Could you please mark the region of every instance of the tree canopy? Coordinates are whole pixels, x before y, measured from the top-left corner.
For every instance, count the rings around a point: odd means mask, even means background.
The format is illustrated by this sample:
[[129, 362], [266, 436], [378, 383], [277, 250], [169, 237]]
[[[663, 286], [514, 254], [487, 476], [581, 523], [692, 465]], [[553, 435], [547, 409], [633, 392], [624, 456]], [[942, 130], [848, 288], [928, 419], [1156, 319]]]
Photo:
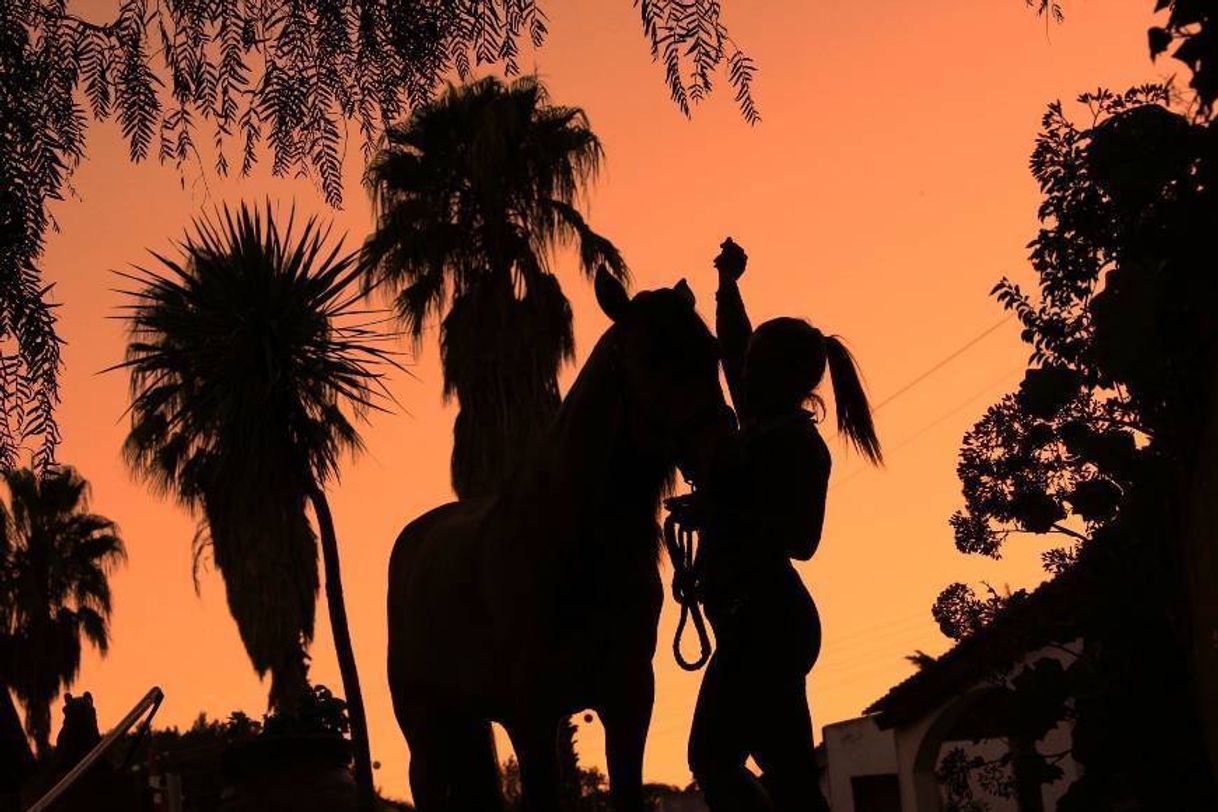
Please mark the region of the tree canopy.
[[[53, 218], [47, 205], [70, 194], [70, 176], [85, 154], [89, 121], [117, 120], [134, 162], [154, 158], [182, 169], [207, 160], [218, 173], [249, 172], [265, 151], [277, 176], [311, 176], [330, 205], [341, 205], [343, 159], [348, 142], [356, 139], [370, 155], [386, 126], [430, 98], [444, 77], [469, 78], [477, 69], [495, 67], [515, 75], [522, 48], [544, 44], [548, 22], [540, 0], [209, 0], [205, 2], [118, 0], [112, 16], [93, 20], [69, 10], [67, 0], [0, 0], [0, 109], [5, 110], [5, 126], [0, 129], [0, 337], [12, 342], [0, 357], [0, 468], [12, 468], [23, 442], [33, 445], [36, 467], [51, 462], [59, 436], [54, 417], [61, 360], [54, 313], [38, 262]], [[718, 74], [723, 71], [746, 121], [760, 118], [751, 90], [755, 64], [729, 37], [718, 0], [633, 0], [654, 60], [662, 64], [672, 101], [686, 114], [711, 92]]]
[[447, 90], [434, 101], [420, 106], [408, 120], [391, 126], [365, 177], [377, 208], [377, 226], [364, 243], [365, 284], [393, 294], [398, 313], [417, 348], [430, 321], [438, 317], [445, 397], [456, 396], [460, 406], [454, 427], [452, 482], [460, 498], [495, 493], [560, 406], [557, 374], [574, 355], [573, 313], [552, 266], [554, 249], [572, 243], [578, 250], [581, 268], [588, 278], [602, 265], [623, 278], [627, 268], [616, 246], [589, 226], [581, 212], [602, 160], [603, 149], [581, 108], [555, 105], [538, 78], [527, 77], [508, 83], [489, 77]]
[[[1212, 233], [1218, 226], [1218, 202], [1214, 195], [1218, 145], [1214, 123], [1172, 109], [1170, 88], [1151, 84], [1122, 93], [1099, 90], [1079, 97], [1090, 116], [1080, 126], [1055, 102], [1044, 116], [1031, 165], [1044, 197], [1038, 213], [1043, 225], [1029, 247], [1038, 289], [1032, 294], [1005, 278], [993, 290], [1001, 305], [1015, 312], [1031, 350], [1030, 367], [1019, 389], [991, 407], [965, 438], [959, 464], [965, 506], [951, 518], [959, 550], [999, 558], [1022, 536], [1054, 534], [1065, 543], [1043, 557], [1049, 572], [1069, 574], [1076, 616], [1071, 623], [1085, 643], [1064, 669], [1039, 663], [1013, 691], [1038, 722], [1033, 741], [1061, 720], [1073, 721], [1072, 756], [1086, 769], [1058, 806], [1062, 810], [1107, 808], [1128, 804], [1130, 809], [1208, 808], [1215, 794], [1198, 720], [1205, 696], [1188, 690], [1207, 682], [1192, 656], [1194, 636], [1205, 632], [1189, 576], [1196, 558], [1189, 522], [1191, 485], [1197, 479], [1198, 451], [1215, 395], [1213, 373], [1218, 346]], [[933, 613], [944, 633], [958, 640], [977, 633], [1005, 612], [1016, 611], [1025, 593], [976, 595], [966, 584], [953, 584], [938, 598]], [[1052, 767], [1037, 755], [1044, 780], [1052, 780]], [[1154, 712], [1137, 709], [1150, 695], [1156, 698]]]

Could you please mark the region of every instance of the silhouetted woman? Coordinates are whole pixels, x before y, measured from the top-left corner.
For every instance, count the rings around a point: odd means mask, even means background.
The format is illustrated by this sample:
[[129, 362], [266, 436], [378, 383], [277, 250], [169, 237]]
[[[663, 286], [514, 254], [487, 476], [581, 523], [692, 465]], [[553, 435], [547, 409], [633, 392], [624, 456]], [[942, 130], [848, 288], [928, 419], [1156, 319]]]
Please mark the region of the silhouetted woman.
[[[740, 423], [740, 466], [731, 482], [711, 489], [716, 504], [704, 506], [712, 518], [703, 535], [703, 598], [718, 644], [700, 689], [690, 740], [690, 766], [713, 812], [829, 810], [820, 789], [805, 682], [820, 650], [821, 632], [816, 609], [791, 560], [807, 561], [815, 552], [821, 536], [831, 462], [829, 450], [816, 427], [824, 405], [817, 393], [827, 368], [833, 387], [838, 429], [874, 464], [882, 458], [869, 407], [851, 355], [841, 341], [796, 318], [777, 318], [752, 329], [736, 282], [748, 262], [744, 251], [728, 238], [714, 264], [719, 272], [717, 327], [724, 371]], [[751, 755], [763, 772], [760, 784], [745, 766]]]

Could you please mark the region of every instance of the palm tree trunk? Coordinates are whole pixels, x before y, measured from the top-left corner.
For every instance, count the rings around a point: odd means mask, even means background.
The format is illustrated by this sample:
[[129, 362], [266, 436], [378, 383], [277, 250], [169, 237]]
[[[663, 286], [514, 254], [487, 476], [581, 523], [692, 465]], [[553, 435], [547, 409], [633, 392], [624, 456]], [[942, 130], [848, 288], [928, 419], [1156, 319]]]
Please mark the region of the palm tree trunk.
[[336, 535], [331, 512], [323, 490], [315, 484], [309, 496], [318, 522], [325, 576], [325, 590], [331, 627], [349, 715], [354, 759], [354, 770], [360, 809], [369, 812], [374, 808], [375, 798], [366, 717], [345, 607]]

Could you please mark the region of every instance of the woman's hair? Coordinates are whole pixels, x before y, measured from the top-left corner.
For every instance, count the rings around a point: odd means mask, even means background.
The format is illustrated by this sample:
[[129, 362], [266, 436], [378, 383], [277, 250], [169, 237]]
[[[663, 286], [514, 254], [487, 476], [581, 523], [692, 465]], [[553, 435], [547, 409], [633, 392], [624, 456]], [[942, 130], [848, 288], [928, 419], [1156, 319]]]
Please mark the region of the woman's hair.
[[804, 320], [786, 317], [769, 320], [757, 327], [750, 341], [745, 366], [746, 387], [750, 408], [796, 408], [811, 400], [822, 411], [825, 405], [815, 391], [822, 381], [826, 367], [829, 371], [834, 395], [838, 430], [847, 437], [855, 448], [874, 464], [882, 462], [882, 455], [870, 408], [853, 356], [838, 336], [827, 336]]

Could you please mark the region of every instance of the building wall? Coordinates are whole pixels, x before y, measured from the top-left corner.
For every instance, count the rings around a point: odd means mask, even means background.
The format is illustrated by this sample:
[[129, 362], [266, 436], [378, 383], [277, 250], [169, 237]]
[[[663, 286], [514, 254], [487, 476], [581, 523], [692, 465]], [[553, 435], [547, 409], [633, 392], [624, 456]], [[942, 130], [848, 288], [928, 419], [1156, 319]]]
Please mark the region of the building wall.
[[856, 812], [851, 778], [862, 776], [896, 774], [898, 765], [894, 731], [880, 730], [873, 717], [862, 717], [826, 726], [823, 733], [827, 764], [825, 775], [827, 786], [826, 794], [833, 812]]
[[[955, 746], [962, 746], [967, 753], [984, 755], [991, 758], [1003, 751], [1007, 744], [1001, 740], [988, 740], [976, 745], [966, 742], [947, 743], [942, 740], [960, 716], [967, 712], [971, 703], [992, 689], [991, 683], [979, 682], [948, 699], [913, 723], [895, 730], [895, 746], [901, 790], [902, 812], [941, 812], [943, 805], [943, 793], [934, 777], [934, 772], [946, 752]], [[1058, 800], [1080, 773], [1077, 764], [1068, 757], [1057, 764], [1064, 772], [1063, 778], [1042, 790], [1046, 810], [1054, 810]], [[1060, 753], [1071, 747], [1071, 732], [1069, 725], [1061, 724], [1037, 744], [1038, 751], [1045, 754]], [[1047, 647], [1028, 654], [1010, 673], [1011, 677], [1025, 667], [1045, 657], [1057, 658], [1067, 665], [1072, 657], [1057, 647]], [[982, 795], [994, 812], [1017, 812], [1014, 801]]]

